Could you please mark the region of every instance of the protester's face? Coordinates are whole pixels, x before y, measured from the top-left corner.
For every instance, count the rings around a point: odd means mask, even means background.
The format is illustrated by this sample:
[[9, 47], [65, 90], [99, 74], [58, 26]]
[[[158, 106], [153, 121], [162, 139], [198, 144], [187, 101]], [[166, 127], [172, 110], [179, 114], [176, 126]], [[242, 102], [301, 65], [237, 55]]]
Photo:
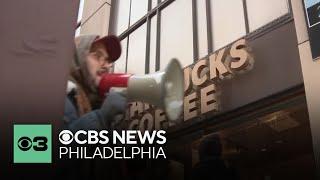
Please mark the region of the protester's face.
[[107, 52], [102, 44], [97, 44], [99, 45], [95, 45], [95, 46], [91, 52], [88, 55], [86, 59], [86, 64], [89, 75], [89, 79], [90, 83], [94, 85], [96, 87], [98, 87], [101, 77], [103, 73], [108, 73], [112, 65], [111, 61]]

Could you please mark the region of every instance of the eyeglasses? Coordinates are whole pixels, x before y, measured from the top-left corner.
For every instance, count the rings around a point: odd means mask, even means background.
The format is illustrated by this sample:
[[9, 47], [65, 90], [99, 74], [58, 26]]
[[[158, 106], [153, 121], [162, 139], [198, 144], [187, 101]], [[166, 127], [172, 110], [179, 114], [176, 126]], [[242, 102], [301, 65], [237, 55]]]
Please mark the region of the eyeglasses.
[[102, 50], [95, 50], [97, 51], [90, 52], [90, 56], [91, 55], [101, 64], [106, 64], [104, 63], [112, 64], [112, 62], [109, 58], [108, 53], [107, 55], [103, 55], [106, 54], [100, 51]]

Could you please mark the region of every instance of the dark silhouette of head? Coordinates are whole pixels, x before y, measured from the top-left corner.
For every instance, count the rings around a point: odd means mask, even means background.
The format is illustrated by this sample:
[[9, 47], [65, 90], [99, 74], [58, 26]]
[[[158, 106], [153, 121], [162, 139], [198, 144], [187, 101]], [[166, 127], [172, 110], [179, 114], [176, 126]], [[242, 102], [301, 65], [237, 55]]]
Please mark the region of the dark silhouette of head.
[[204, 160], [210, 158], [219, 158], [221, 155], [222, 151], [222, 147], [219, 135], [217, 134], [212, 134], [204, 138], [201, 142], [199, 146], [199, 156], [200, 160]]

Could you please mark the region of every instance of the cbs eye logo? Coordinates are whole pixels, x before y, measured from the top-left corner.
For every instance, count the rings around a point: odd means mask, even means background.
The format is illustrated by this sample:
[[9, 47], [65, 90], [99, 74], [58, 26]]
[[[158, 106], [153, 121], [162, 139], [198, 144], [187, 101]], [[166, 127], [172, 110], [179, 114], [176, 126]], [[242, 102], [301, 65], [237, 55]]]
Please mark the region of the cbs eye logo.
[[23, 136], [25, 137], [21, 137], [18, 141], [18, 147], [23, 151], [28, 151], [32, 146], [35, 151], [46, 151], [48, 148], [47, 144], [48, 140], [46, 137], [42, 136], [38, 136], [33, 138], [33, 140], [32, 141], [29, 137]]
[[66, 145], [70, 144], [73, 140], [73, 135], [71, 131], [68, 130], [64, 130], [60, 132], [59, 136], [59, 140], [62, 144]]
[[14, 125], [14, 129], [13, 150], [14, 148], [13, 157], [14, 163], [51, 163], [52, 159], [52, 142], [51, 125], [24, 125], [20, 124], [18, 125]]

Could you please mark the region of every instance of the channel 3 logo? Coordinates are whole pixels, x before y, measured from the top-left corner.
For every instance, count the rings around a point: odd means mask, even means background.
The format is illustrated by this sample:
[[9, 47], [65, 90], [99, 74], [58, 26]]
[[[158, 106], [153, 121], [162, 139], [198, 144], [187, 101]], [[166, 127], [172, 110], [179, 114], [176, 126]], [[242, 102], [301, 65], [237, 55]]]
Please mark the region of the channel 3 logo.
[[20, 124], [18, 125], [14, 125], [14, 140], [13, 144], [14, 148], [14, 163], [51, 163], [52, 159], [51, 148], [51, 125], [30, 125]]
[[[28, 137], [24, 136], [18, 140], [18, 145], [19, 149], [23, 151], [28, 151], [32, 146], [35, 151], [46, 151], [48, 148], [47, 144], [48, 140], [47, 137], [41, 136], [37, 136], [33, 138], [33, 141]], [[33, 142], [36, 143], [37, 144], [33, 144]]]

